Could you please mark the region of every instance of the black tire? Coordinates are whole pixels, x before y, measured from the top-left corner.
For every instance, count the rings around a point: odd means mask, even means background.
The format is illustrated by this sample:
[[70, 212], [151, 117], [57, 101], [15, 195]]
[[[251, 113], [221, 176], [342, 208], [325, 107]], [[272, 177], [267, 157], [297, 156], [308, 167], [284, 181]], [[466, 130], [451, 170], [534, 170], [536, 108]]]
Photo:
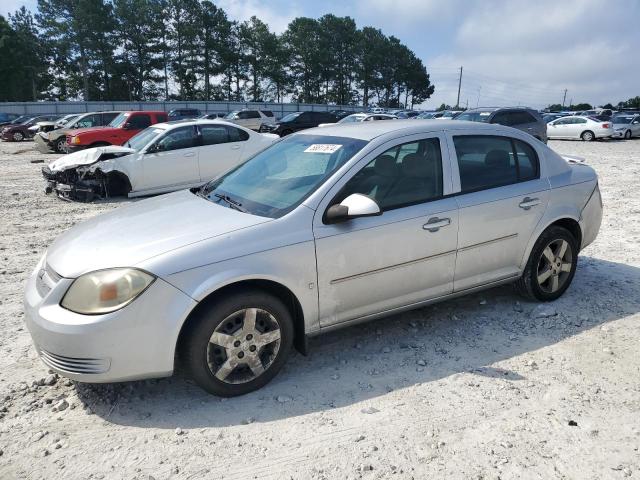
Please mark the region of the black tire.
[[25, 136], [20, 132], [15, 132], [12, 136], [13, 141], [18, 142], [20, 142], [24, 140]]
[[[540, 235], [533, 248], [522, 275], [516, 283], [516, 288], [520, 294], [530, 299], [546, 302], [555, 300], [561, 296], [570, 285], [575, 274], [577, 265], [579, 248], [576, 240], [572, 234], [565, 228], [558, 226], [550, 226]], [[539, 272], [540, 265], [546, 261], [541, 257], [545, 256], [545, 249], [555, 242], [566, 241], [568, 245], [567, 250], [571, 256], [571, 263], [570, 272], [563, 271], [557, 274], [559, 285], [556, 291], [552, 291], [544, 284], [551, 280], [540, 282], [539, 279], [547, 271]]]
[[[275, 377], [285, 363], [292, 346], [294, 333], [292, 317], [287, 307], [278, 298], [258, 290], [247, 290], [216, 299], [198, 310], [190, 320], [182, 337], [179, 354], [182, 365], [199, 386], [211, 394], [226, 397], [231, 397], [246, 394], [262, 387]], [[217, 346], [210, 342], [211, 335], [224, 328], [223, 322], [234, 323], [230, 318], [246, 309], [257, 309], [271, 315], [277, 322], [280, 332], [279, 347], [262, 373], [243, 383], [229, 383], [216, 377], [209, 364], [216, 363], [220, 369], [223, 362], [218, 362], [217, 354], [224, 355], [226, 360], [228, 349], [222, 348], [223, 354]], [[245, 370], [253, 376], [253, 370], [241, 360], [235, 360], [241, 363], [231, 371], [242, 374]], [[260, 348], [255, 355], [266, 354], [266, 346]], [[263, 320], [257, 319], [256, 326]], [[210, 344], [215, 348], [211, 352]], [[237, 331], [242, 331], [243, 325]], [[245, 348], [244, 344], [239, 348]]]
[[588, 131], [584, 131], [581, 135], [581, 139], [584, 141], [593, 141], [595, 140], [595, 136], [593, 132], [586, 130]]
[[56, 140], [54, 146], [54, 150], [58, 153], [65, 153], [66, 139], [67, 138], [63, 137]]
[[626, 130], [624, 135], [624, 139], [627, 140], [631, 139], [631, 137], [632, 135], [630, 130]]

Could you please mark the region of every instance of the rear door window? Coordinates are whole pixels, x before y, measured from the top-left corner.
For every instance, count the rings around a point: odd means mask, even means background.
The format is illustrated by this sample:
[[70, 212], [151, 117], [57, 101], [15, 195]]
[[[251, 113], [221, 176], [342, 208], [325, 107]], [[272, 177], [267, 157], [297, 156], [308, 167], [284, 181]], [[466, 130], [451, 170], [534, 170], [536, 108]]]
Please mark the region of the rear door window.
[[511, 112], [500, 112], [496, 113], [491, 121], [491, 123], [499, 124], [507, 126], [511, 126], [513, 123], [512, 124], [513, 118], [512, 120]]
[[202, 140], [202, 145], [215, 145], [229, 142], [229, 136], [227, 128], [223, 125], [201, 125], [200, 129]]
[[458, 163], [462, 193], [466, 193], [512, 184], [517, 182], [530, 180], [539, 176], [538, 160], [534, 149], [529, 145], [519, 140], [506, 137], [470, 135], [453, 137]]

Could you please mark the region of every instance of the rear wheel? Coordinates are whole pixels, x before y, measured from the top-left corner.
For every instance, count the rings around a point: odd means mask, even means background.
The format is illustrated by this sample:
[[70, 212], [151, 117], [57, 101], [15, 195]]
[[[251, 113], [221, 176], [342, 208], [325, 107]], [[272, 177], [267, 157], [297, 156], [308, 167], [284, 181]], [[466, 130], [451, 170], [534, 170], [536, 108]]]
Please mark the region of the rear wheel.
[[593, 132], [589, 131], [586, 131], [581, 134], [581, 139], [584, 141], [593, 141], [595, 138], [595, 136]]
[[20, 142], [24, 140], [24, 134], [20, 132], [14, 132], [12, 136], [13, 140], [17, 142]]
[[293, 343], [293, 325], [291, 315], [286, 306], [277, 298], [263, 292], [254, 290], [230, 295], [213, 302], [198, 312], [188, 325], [181, 344], [181, 358], [187, 370], [200, 387], [212, 394], [228, 397], [245, 394], [260, 388], [269, 382], [283, 366]]
[[543, 232], [534, 245], [522, 276], [515, 285], [520, 293], [527, 297], [541, 301], [551, 301], [560, 297], [570, 285], [576, 271], [578, 255], [578, 245], [576, 240], [570, 232], [563, 227], [552, 226]]

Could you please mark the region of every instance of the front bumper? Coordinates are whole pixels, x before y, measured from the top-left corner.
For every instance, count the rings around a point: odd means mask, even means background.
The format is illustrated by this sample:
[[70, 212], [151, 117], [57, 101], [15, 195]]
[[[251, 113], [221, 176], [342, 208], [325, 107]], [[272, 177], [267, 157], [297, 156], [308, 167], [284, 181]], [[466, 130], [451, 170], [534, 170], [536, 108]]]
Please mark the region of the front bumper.
[[36, 134], [34, 137], [34, 142], [37, 150], [43, 153], [51, 153], [54, 147], [47, 139], [47, 138], [40, 134]]
[[43, 258], [27, 281], [24, 300], [25, 322], [38, 353], [45, 364], [61, 375], [81, 382], [98, 383], [124, 381], [169, 376], [173, 373], [175, 349], [179, 331], [188, 314], [197, 303], [179, 290], [159, 278], [138, 298], [118, 311], [102, 315], [81, 315], [60, 307], [60, 302], [73, 280], [60, 277], [47, 266]]
[[75, 152], [89, 148], [87, 145], [77, 145], [79, 144], [74, 145], [67, 143], [65, 147], [66, 153], [71, 153]]
[[620, 130], [613, 130], [613, 132], [611, 136], [611, 138], [624, 138], [625, 133], [626, 131], [626, 129], [622, 129]]

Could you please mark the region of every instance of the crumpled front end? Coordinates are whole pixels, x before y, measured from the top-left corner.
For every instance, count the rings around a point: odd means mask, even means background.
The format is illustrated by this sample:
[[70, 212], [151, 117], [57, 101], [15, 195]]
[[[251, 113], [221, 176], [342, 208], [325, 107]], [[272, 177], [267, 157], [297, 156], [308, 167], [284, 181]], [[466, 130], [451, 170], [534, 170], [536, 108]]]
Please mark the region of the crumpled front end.
[[116, 168], [115, 159], [131, 154], [134, 150], [121, 147], [101, 147], [74, 154], [68, 155], [50, 163], [41, 170], [46, 182], [45, 193], [54, 193], [59, 197], [65, 200], [88, 202], [119, 196], [125, 196], [131, 191], [131, 185], [127, 176]]
[[47, 183], [45, 189], [45, 194], [54, 193], [62, 199], [73, 201], [88, 202], [103, 199], [128, 193], [128, 190], [123, 190], [122, 185], [115, 185], [108, 175], [104, 173], [99, 169], [92, 170], [88, 167], [78, 167], [56, 172], [52, 171], [48, 166], [42, 168], [42, 173]]

